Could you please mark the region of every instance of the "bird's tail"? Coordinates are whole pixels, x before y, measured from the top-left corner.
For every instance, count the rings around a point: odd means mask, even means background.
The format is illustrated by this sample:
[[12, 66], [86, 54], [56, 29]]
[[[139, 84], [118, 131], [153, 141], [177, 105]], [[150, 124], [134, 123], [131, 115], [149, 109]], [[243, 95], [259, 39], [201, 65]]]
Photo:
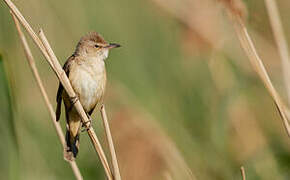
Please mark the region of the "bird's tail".
[[72, 133], [71, 134], [69, 130], [67, 130], [66, 133], [66, 138], [67, 148], [64, 153], [64, 158], [67, 160], [71, 161], [75, 159], [78, 153], [79, 145], [79, 134], [76, 134], [76, 136], [73, 136]]

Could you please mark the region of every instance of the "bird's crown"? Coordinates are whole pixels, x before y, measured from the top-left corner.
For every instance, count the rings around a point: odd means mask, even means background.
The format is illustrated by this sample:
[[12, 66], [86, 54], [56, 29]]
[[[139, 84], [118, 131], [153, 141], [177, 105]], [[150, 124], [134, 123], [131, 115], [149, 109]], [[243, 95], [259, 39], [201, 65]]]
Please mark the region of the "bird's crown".
[[80, 42], [91, 41], [95, 42], [96, 43], [107, 44], [107, 43], [104, 39], [99, 33], [95, 32], [91, 32], [87, 34], [81, 38]]

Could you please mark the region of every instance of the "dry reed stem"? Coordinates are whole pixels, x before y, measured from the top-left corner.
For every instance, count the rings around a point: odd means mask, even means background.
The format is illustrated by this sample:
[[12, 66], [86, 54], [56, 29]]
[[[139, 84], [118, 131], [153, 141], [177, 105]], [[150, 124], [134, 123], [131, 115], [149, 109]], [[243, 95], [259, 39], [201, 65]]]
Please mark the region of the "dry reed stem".
[[[35, 79], [43, 97], [48, 110], [52, 121], [62, 145], [64, 149], [66, 145], [65, 141], [65, 138], [60, 125], [56, 120], [55, 111], [54, 113], [53, 107], [50, 101], [49, 100], [48, 96], [44, 87], [35, 63], [35, 61], [28, 44], [26, 39], [21, 29], [19, 22], [13, 13], [10, 10], [10, 12], [12, 16], [18, 33], [22, 44], [24, 49], [25, 54], [28, 61], [28, 63], [31, 69]], [[69, 163], [77, 180], [82, 180], [83, 178], [77, 165], [75, 161], [70, 161]]]
[[[81, 116], [83, 125], [84, 125], [95, 148], [96, 152], [97, 152], [104, 167], [107, 176], [109, 180], [113, 179], [111, 171], [104, 152], [100, 143], [88, 118], [79, 100], [78, 99], [74, 105], [80, 116]], [[42, 42], [48, 54], [49, 55], [54, 68], [57, 75], [64, 88], [65, 88], [67, 93], [71, 98], [76, 97], [77, 97], [74, 91], [66, 74], [59, 63], [59, 62], [56, 57], [42, 29], [39, 32], [40, 39]]]
[[[40, 32], [42, 37], [43, 43], [36, 34], [15, 5], [9, 0], [4, 0], [5, 2], [13, 13], [24, 27], [30, 35], [35, 43], [40, 49], [45, 58], [59, 79], [67, 93], [70, 97], [76, 97], [76, 94], [75, 94], [71, 85], [68, 78], [62, 68], [53, 52], [48, 43], [43, 33], [41, 32]], [[95, 133], [93, 128], [89, 125], [91, 124], [86, 114], [83, 109], [82, 105], [80, 103], [78, 99], [77, 101], [74, 105], [82, 119], [82, 122], [86, 125], [87, 131], [96, 151], [98, 154], [103, 166], [105, 170], [106, 175], [109, 180], [113, 179], [111, 171], [109, 167], [108, 162], [105, 155], [100, 143]]]
[[113, 141], [107, 116], [106, 112], [105, 107], [106, 106], [102, 105], [100, 110], [103, 122], [104, 127], [107, 140], [107, 144], [108, 143], [111, 156], [112, 163], [114, 175], [114, 179], [117, 180], [121, 180], [120, 172], [118, 163], [115, 150]]
[[265, 2], [269, 17], [271, 26], [278, 49], [281, 59], [281, 66], [283, 74], [284, 84], [286, 87], [287, 96], [288, 100], [288, 105], [290, 105], [290, 65], [289, 58], [288, 47], [285, 35], [280, 18], [279, 11], [275, 0], [265, 0]]
[[240, 172], [241, 170], [242, 180], [246, 180], [246, 176], [244, 167], [242, 166], [241, 165]]
[[242, 18], [239, 13], [235, 13], [228, 5], [226, 5], [227, 9], [227, 12], [234, 26], [235, 30], [240, 42], [241, 46], [245, 52], [249, 59], [254, 69], [258, 74], [267, 89], [272, 97], [277, 107], [283, 121], [284, 128], [285, 128], [289, 138], [290, 138], [290, 128], [289, 121], [287, 115], [288, 115], [288, 111], [287, 107], [282, 100], [279, 94], [274, 87], [271, 81], [262, 61], [258, 54], [252, 41], [249, 35], [246, 27]]

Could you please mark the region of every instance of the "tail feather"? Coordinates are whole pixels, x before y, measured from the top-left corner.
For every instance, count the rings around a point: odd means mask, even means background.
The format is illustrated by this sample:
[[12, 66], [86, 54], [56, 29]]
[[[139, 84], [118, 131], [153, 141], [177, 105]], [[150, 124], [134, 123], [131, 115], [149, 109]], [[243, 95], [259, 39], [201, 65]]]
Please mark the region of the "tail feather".
[[[65, 159], [70, 160], [70, 159], [73, 160], [77, 156], [79, 149], [79, 136], [81, 125], [81, 119], [75, 108], [69, 108], [72, 106], [68, 106], [65, 102], [66, 111], [67, 127], [66, 138], [67, 148], [64, 153], [65, 153], [64, 155]], [[67, 157], [69, 158], [66, 158]]]
[[57, 103], [56, 114], [56, 121], [59, 121], [61, 113], [61, 99], [60, 102]]
[[74, 158], [76, 158], [77, 154], [78, 154], [79, 140], [79, 134], [75, 135], [77, 136], [72, 136], [72, 133], [71, 135], [70, 131], [67, 130], [66, 134], [66, 138], [67, 148], [68, 146], [67, 152], [72, 152]]

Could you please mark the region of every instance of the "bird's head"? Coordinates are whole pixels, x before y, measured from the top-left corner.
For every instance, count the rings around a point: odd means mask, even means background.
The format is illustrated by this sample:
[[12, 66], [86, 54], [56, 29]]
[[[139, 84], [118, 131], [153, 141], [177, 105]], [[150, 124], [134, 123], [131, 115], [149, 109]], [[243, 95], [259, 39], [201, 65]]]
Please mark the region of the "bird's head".
[[101, 35], [96, 32], [92, 32], [82, 37], [77, 46], [76, 51], [77, 54], [80, 55], [92, 57], [98, 57], [104, 60], [108, 57], [109, 50], [115, 48], [120, 47], [120, 45], [115, 43], [107, 43]]

